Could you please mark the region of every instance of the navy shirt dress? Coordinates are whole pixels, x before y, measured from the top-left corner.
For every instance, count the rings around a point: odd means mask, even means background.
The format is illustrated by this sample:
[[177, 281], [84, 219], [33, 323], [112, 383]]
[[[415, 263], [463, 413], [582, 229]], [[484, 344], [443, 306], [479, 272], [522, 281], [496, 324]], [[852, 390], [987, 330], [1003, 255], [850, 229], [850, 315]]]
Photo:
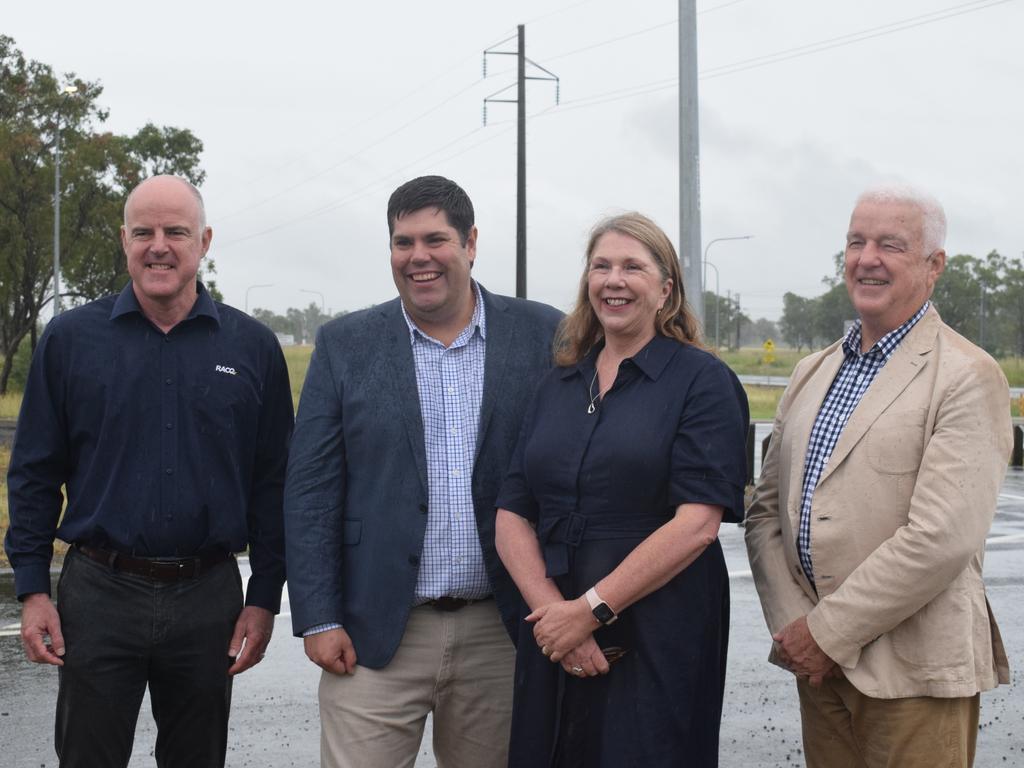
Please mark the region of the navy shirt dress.
[[[622, 361], [613, 386], [588, 414], [598, 346], [577, 365], [551, 371], [541, 383], [524, 425], [510, 472], [496, 503], [534, 523], [548, 572], [567, 599], [577, 598], [613, 569], [644, 539], [673, 516], [678, 504], [699, 503], [723, 506], [723, 522], [741, 521], [746, 473], [745, 440], [748, 417], [747, 399], [735, 375], [712, 354], [658, 335], [633, 357]], [[719, 541], [715, 541], [690, 565], [668, 583], [623, 611], [618, 621], [594, 632], [598, 646], [626, 649], [606, 676], [575, 678], [540, 653], [532, 634], [533, 625], [523, 621], [519, 631], [510, 755], [511, 768], [613, 768], [673, 766], [716, 766], [728, 636], [729, 606], [728, 575]]]

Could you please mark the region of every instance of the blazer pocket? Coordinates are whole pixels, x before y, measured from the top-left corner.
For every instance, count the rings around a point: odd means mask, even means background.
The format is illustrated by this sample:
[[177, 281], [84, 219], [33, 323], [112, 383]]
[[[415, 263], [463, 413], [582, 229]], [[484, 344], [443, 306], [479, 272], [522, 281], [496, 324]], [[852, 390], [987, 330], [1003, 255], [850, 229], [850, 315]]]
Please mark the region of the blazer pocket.
[[937, 680], [960, 680], [971, 657], [972, 650], [970, 599], [968, 592], [962, 587], [951, 587], [937, 596], [919, 611], [894, 628], [890, 635], [894, 652], [906, 662], [916, 667], [930, 669]]
[[924, 432], [927, 409], [901, 409], [894, 412], [882, 414], [870, 428], [866, 436], [867, 457], [872, 469], [883, 474], [898, 475], [916, 472], [920, 466], [924, 448]]
[[347, 519], [343, 521], [343, 545], [348, 546], [356, 545], [360, 542], [361, 536], [362, 521], [359, 519]]

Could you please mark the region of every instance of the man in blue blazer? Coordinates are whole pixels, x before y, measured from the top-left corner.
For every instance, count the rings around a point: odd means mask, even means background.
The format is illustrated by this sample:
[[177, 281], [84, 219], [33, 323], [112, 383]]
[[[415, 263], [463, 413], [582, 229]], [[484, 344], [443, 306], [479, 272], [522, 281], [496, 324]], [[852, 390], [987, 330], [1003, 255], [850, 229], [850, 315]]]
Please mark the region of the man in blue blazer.
[[552, 338], [562, 315], [546, 305], [490, 294], [470, 278], [478, 241], [471, 200], [457, 184], [435, 175], [409, 181], [394, 192], [388, 206], [391, 264], [399, 298], [334, 320], [321, 328], [302, 392], [287, 474], [285, 506], [289, 594], [295, 634], [303, 636], [308, 657], [324, 669], [319, 690], [322, 765], [343, 768], [413, 766], [427, 714], [433, 712], [434, 749], [440, 768], [506, 765], [515, 649], [508, 637], [518, 619], [519, 597], [494, 548], [495, 499], [517, 439], [523, 415], [540, 375], [550, 366]]

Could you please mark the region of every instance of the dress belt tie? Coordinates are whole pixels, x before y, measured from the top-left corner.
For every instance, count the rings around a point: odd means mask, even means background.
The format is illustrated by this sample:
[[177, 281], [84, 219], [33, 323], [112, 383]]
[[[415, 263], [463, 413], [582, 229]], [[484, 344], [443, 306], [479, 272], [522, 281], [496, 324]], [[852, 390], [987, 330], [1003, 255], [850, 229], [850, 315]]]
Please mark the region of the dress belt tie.
[[559, 514], [545, 513], [542, 509], [537, 526], [537, 535], [546, 565], [546, 575], [552, 578], [569, 573], [570, 551], [586, 541], [644, 538], [670, 520], [670, 516], [653, 514], [629, 516], [625, 515], [585, 515], [575, 512]]

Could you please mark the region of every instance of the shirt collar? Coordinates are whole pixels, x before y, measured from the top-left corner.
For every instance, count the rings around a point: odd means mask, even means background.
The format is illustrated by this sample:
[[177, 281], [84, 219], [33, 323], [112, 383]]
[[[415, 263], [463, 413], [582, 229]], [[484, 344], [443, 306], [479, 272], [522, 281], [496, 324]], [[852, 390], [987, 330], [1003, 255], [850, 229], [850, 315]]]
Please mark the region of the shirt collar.
[[[626, 359], [631, 361], [645, 376], [652, 380], [657, 380], [676, 351], [678, 344], [675, 340], [657, 333], [640, 351]], [[582, 375], [589, 375], [593, 370], [596, 364], [596, 358], [605, 345], [603, 337], [576, 366], [569, 366], [562, 372], [562, 378], [566, 378], [578, 372]]]
[[[471, 285], [474, 291], [475, 301], [474, 311], [469, 323], [459, 334], [451, 346], [463, 343], [471, 336], [474, 331], [478, 330], [482, 339], [486, 340], [486, 314], [482, 294], [479, 286], [475, 280], [471, 280]], [[410, 341], [415, 343], [417, 335], [425, 339], [436, 340], [417, 326], [407, 312], [403, 302], [400, 302], [402, 314], [410, 333]]]
[[880, 354], [887, 362], [909, 332], [924, 315], [930, 307], [930, 300], [927, 300], [913, 316], [897, 328], [883, 336], [867, 352], [861, 353], [862, 329], [862, 321], [858, 318], [852, 325], [842, 343], [845, 357], [858, 357], [874, 353]]
[[[209, 293], [202, 283], [197, 281], [197, 297], [185, 320], [190, 320], [200, 316], [206, 316], [211, 318], [220, 326], [220, 320], [219, 313], [214, 302]], [[114, 320], [123, 315], [133, 313], [144, 314], [133, 289], [133, 284], [131, 280], [122, 290], [116, 299], [110, 315], [110, 320]]]

